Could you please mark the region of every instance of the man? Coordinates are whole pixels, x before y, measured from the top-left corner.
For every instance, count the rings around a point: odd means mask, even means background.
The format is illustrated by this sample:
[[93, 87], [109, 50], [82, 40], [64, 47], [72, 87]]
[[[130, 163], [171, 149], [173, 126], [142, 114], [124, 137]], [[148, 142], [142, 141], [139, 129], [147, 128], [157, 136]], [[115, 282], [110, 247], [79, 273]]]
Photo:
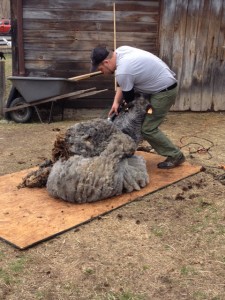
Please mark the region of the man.
[[106, 75], [115, 74], [118, 85], [113, 104], [109, 113], [109, 116], [114, 113], [118, 114], [119, 107], [123, 99], [127, 102], [133, 101], [135, 96], [135, 92], [147, 94], [152, 108], [148, 114], [147, 112], [142, 127], [142, 133], [143, 137], [153, 148], [159, 154], [168, 158], [164, 161], [159, 163], [157, 168], [166, 169], [170, 169], [176, 167], [185, 161], [185, 157], [178, 147], [175, 146], [158, 128], [164, 119], [170, 108], [175, 102], [177, 91], [177, 81], [175, 75], [161, 59], [149, 52], [129, 46], [123, 46], [118, 48], [114, 51], [110, 51], [104, 46], [100, 45], [92, 50], [91, 56], [92, 66], [91, 72], [98, 70]]

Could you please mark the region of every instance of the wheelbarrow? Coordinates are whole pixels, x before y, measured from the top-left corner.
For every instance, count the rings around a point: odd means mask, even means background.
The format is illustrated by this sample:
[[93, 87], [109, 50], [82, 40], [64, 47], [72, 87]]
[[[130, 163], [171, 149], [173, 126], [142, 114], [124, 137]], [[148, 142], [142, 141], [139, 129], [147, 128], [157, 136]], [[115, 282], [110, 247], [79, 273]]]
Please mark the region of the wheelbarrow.
[[49, 115], [49, 122], [51, 121], [52, 115], [53, 106], [56, 101], [61, 100], [68, 98], [74, 99], [96, 94], [102, 92], [107, 91], [107, 89], [103, 90], [95, 91], [94, 92], [95, 88], [92, 88], [84, 90], [77, 90], [77, 81], [85, 79], [102, 74], [100, 71], [99, 71], [65, 79], [67, 78], [41, 77], [30, 77], [12, 76], [7, 78], [12, 82], [12, 89], [8, 101], [8, 107], [3, 110], [5, 113], [9, 114], [10, 118], [11, 119], [18, 123], [25, 123], [29, 121], [32, 115], [32, 108], [34, 107], [38, 116], [40, 121], [43, 122], [41, 117], [37, 106], [46, 103], [51, 102], [51, 107]]

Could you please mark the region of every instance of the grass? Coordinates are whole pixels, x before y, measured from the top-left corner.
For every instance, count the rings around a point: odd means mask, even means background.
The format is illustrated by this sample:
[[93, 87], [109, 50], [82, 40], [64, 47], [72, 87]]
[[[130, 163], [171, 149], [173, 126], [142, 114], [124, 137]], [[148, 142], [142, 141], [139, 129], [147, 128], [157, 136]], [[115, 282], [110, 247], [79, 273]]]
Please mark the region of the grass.
[[[46, 300], [53, 299], [110, 300], [162, 300], [166, 299], [175, 300], [179, 299], [206, 300], [224, 300], [225, 256], [225, 213], [224, 186], [207, 173], [201, 172], [174, 185], [153, 194], [148, 195], [141, 200], [130, 204], [108, 214], [104, 218], [82, 225], [77, 232], [73, 230], [58, 237], [38, 245], [21, 253], [2, 241], [0, 244], [0, 299]], [[40, 143], [45, 144], [45, 127], [54, 125], [28, 124], [24, 125], [6, 124], [2, 132], [10, 135], [10, 139], [19, 139], [17, 127], [29, 137], [29, 127], [34, 137], [36, 125], [41, 133], [37, 144], [29, 138], [30, 144], [26, 145], [16, 142], [14, 150], [8, 149], [8, 159], [5, 163], [14, 159], [9, 153], [13, 152], [15, 157], [27, 148], [27, 159], [31, 159], [30, 148], [35, 148], [33, 155], [44, 156], [46, 152], [42, 146], [38, 148]], [[207, 121], [207, 126], [202, 129], [201, 122], [194, 127], [204, 133], [208, 131], [208, 123], [213, 129], [213, 136], [217, 131], [222, 133], [223, 114], [212, 115]], [[217, 153], [224, 153], [222, 140], [215, 140], [219, 148], [215, 147], [214, 160], [217, 164]], [[186, 200], [176, 202], [175, 196], [188, 186], [195, 186], [185, 191]], [[185, 125], [184, 113], [182, 120], [186, 129], [192, 123], [194, 114], [189, 117]], [[7, 170], [11, 171], [19, 168], [16, 158]], [[203, 178], [206, 185], [197, 188], [194, 184]], [[46, 132], [46, 136], [51, 139], [50, 133], [52, 126]], [[63, 128], [59, 123], [55, 123], [53, 128]], [[216, 117], [219, 121], [217, 126], [213, 123]], [[140, 220], [139, 226], [135, 225], [135, 220]], [[118, 213], [124, 217], [118, 220]], [[190, 198], [194, 194], [199, 196]], [[202, 116], [198, 114], [200, 121]], [[0, 144], [5, 140], [1, 139]]]
[[0, 262], [1, 260], [2, 262], [5, 257], [5, 255], [3, 251], [0, 251]]
[[18, 258], [15, 260], [11, 261], [7, 264], [5, 268], [0, 268], [0, 281], [3, 281], [6, 285], [10, 285], [18, 281], [18, 275], [20, 275], [23, 271], [25, 267], [26, 261], [25, 257], [20, 257], [22, 258]]
[[180, 274], [181, 272], [181, 275], [186, 276], [192, 275], [196, 275], [198, 274], [197, 272], [193, 267], [189, 266], [182, 266], [181, 270]]
[[165, 233], [164, 227], [163, 229], [162, 226], [159, 226], [155, 225], [151, 230], [151, 231], [154, 235], [158, 237], [162, 237]]
[[95, 273], [95, 271], [91, 268], [86, 268], [84, 271], [85, 274], [90, 275]]
[[22, 258], [18, 258], [15, 262], [14, 260], [10, 265], [10, 270], [14, 273], [18, 273], [22, 272], [25, 266], [26, 260], [24, 257], [20, 257]]
[[107, 294], [105, 299], [108, 300], [143, 300], [147, 299], [145, 298], [141, 295], [134, 294], [128, 291], [124, 291], [124, 292], [118, 294], [114, 293], [109, 293]]
[[37, 291], [35, 294], [35, 298], [39, 300], [41, 300], [45, 298], [45, 293], [41, 291]]
[[13, 278], [8, 272], [1, 268], [0, 269], [0, 281], [2, 281], [7, 285], [9, 285], [13, 283], [14, 282]]

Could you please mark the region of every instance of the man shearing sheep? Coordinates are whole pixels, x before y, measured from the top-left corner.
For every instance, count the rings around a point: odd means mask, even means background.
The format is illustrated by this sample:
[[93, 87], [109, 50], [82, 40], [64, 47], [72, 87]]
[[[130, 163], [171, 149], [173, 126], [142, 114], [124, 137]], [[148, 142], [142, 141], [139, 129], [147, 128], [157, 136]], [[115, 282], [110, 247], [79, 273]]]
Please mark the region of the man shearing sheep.
[[185, 157], [178, 147], [173, 144], [164, 133], [160, 131], [159, 126], [165, 118], [169, 110], [174, 103], [177, 95], [177, 81], [175, 78], [175, 74], [161, 59], [149, 52], [129, 46], [122, 46], [113, 51], [108, 50], [105, 46], [100, 45], [92, 50], [91, 57], [92, 67], [91, 72], [98, 70], [107, 75], [115, 74], [118, 85], [114, 100], [110, 111], [109, 116], [114, 113], [118, 114], [119, 107], [123, 99], [128, 103], [134, 100], [136, 92], [142, 93], [148, 96], [149, 101], [151, 105], [151, 113], [146, 113], [142, 128], [142, 136], [153, 148], [159, 154], [166, 157], [166, 160], [158, 164], [158, 168], [163, 169], [170, 169], [178, 166], [185, 161]]

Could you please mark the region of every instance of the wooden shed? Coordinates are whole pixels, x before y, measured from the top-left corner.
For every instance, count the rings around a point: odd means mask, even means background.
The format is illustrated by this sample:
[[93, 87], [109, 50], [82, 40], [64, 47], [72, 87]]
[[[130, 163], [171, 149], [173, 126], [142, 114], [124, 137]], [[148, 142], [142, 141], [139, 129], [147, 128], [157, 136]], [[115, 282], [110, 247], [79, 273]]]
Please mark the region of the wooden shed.
[[[11, 0], [11, 13], [13, 30], [12, 34], [13, 52], [13, 75], [29, 76], [60, 77], [66, 78], [88, 73], [90, 69], [90, 52], [96, 45], [104, 43], [110, 48], [114, 47], [114, 21], [113, 6], [115, 2], [116, 14], [116, 46], [127, 45], [138, 47], [158, 55], [176, 72], [179, 84], [179, 94], [176, 103], [172, 109], [178, 111], [204, 111], [211, 110], [216, 111], [225, 110], [225, 65], [224, 61], [225, 55], [225, 43], [224, 39], [225, 25], [225, 0], [161, 0], [143, 1], [117, 0], [113, 1], [107, 0]], [[76, 108], [108, 108], [112, 102], [114, 94], [114, 78], [101, 75], [79, 82], [79, 89], [95, 87], [100, 90], [107, 87], [109, 91], [90, 98], [84, 98], [67, 104]]]

